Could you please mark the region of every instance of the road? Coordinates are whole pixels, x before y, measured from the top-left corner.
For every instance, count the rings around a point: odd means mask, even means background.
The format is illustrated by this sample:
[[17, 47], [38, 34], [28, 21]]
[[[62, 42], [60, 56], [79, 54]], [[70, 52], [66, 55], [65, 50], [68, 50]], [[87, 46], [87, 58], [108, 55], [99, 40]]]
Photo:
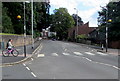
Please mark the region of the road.
[[3, 71], [2, 75], [3, 79], [9, 79], [13, 78], [18, 79], [56, 79], [118, 79], [118, 71], [120, 71], [120, 70], [118, 67], [118, 56], [110, 54], [97, 52], [96, 49], [90, 48], [86, 46], [72, 43], [65, 42], [59, 41], [45, 40], [41, 42], [42, 48], [38, 50], [31, 60], [24, 63], [8, 67], [3, 67], [2, 70]]

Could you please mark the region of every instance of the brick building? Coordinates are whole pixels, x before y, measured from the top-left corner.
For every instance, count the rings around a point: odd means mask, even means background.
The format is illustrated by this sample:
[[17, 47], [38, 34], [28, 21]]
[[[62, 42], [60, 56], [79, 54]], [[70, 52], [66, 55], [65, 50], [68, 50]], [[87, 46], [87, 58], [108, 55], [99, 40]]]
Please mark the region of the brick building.
[[[89, 27], [89, 22], [88, 22], [84, 24], [83, 24], [80, 26], [78, 26], [78, 35], [84, 34], [88, 36], [89, 36], [89, 33], [97, 28], [95, 27]], [[68, 32], [68, 37], [72, 39], [70, 40], [74, 40], [75, 38], [76, 33], [77, 29], [77, 27], [73, 27], [69, 29]]]

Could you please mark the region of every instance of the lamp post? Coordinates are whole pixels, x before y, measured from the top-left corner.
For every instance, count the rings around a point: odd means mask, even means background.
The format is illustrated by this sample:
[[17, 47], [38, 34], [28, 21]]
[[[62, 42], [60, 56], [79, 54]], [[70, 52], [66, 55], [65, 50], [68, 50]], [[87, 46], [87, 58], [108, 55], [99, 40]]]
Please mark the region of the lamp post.
[[76, 10], [77, 19], [76, 28], [76, 37], [77, 39], [78, 31], [78, 11], [75, 7], [74, 9]]
[[29, 3], [29, 1], [25, 1], [23, 2], [24, 6], [24, 57], [26, 57], [26, 41], [25, 43], [26, 35], [26, 20], [25, 16], [26, 18], [25, 13], [25, 3]]
[[112, 22], [112, 20], [110, 19], [108, 19], [108, 9], [106, 9], [106, 53], [108, 50], [108, 23]]
[[33, 0], [31, 0], [31, 11], [32, 15], [31, 16], [32, 28], [32, 50], [34, 46], [34, 45], [33, 32]]

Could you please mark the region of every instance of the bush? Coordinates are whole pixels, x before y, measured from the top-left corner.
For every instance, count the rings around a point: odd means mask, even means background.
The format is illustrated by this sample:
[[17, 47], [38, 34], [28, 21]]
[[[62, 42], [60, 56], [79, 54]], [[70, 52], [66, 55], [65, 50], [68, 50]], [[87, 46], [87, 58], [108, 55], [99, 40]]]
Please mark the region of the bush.
[[78, 35], [76, 38], [77, 43], [78, 42], [85, 43], [85, 41], [88, 37], [84, 34], [80, 34], [82, 35]]
[[41, 34], [39, 31], [38, 31], [34, 31], [34, 38], [36, 38], [42, 35]]
[[88, 37], [84, 34], [80, 34], [82, 35], [78, 35], [77, 38], [78, 39], [87, 39]]

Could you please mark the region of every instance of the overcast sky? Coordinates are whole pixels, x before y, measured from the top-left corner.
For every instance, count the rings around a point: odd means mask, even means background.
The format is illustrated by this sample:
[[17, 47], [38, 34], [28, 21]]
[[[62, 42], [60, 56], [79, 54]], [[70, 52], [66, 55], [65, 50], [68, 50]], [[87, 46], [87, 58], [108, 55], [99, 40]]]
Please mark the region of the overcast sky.
[[68, 9], [68, 11], [72, 16], [72, 14], [76, 14], [76, 10], [74, 9], [75, 7], [78, 11], [78, 14], [82, 19], [84, 23], [88, 22], [89, 20], [90, 25], [89, 23], [90, 27], [97, 27], [97, 23], [98, 11], [100, 11], [101, 7], [100, 9], [100, 6], [104, 6], [110, 1], [108, 0], [50, 0], [50, 6], [51, 4], [50, 13], [52, 14], [54, 9], [58, 9], [59, 7], [63, 7]]

